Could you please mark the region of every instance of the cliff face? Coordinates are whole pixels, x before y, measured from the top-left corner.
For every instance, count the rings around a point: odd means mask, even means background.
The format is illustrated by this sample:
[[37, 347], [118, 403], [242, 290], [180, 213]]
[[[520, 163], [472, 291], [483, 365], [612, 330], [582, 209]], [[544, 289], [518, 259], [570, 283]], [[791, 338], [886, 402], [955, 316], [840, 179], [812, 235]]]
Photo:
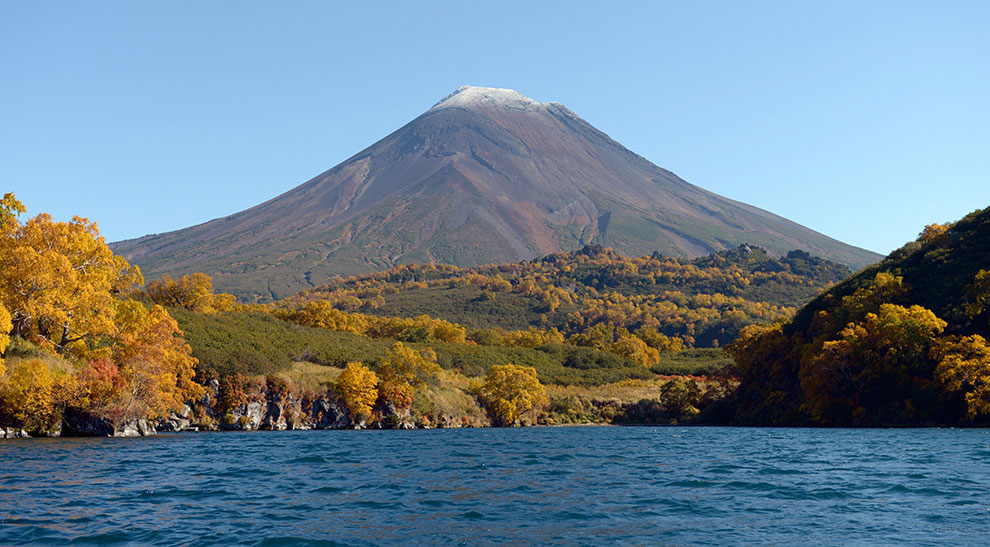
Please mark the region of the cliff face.
[[781, 253], [796, 248], [858, 268], [879, 259], [878, 255], [834, 240], [775, 215], [717, 195], [690, 184], [621, 146], [560, 104], [536, 102], [510, 90], [463, 87], [419, 117], [353, 157], [285, 194], [240, 213], [182, 230], [116, 243], [113, 250], [142, 267], [148, 277], [202, 271], [214, 276], [216, 286], [248, 300], [278, 298], [325, 281], [328, 276], [376, 271], [401, 263], [434, 261], [467, 266], [532, 258], [593, 243], [610, 246], [629, 256], [659, 251], [665, 254], [695, 257], [750, 242]]

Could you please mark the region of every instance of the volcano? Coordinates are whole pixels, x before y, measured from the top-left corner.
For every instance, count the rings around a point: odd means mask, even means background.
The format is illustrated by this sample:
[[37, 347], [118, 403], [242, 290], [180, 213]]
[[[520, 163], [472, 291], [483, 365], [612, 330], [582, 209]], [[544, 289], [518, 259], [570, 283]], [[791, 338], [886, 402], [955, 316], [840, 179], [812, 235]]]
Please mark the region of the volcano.
[[629, 257], [658, 252], [667, 255], [695, 257], [748, 243], [779, 253], [799, 249], [857, 268], [878, 260], [880, 255], [843, 243], [765, 211], [698, 188], [628, 150], [560, 104], [536, 102], [513, 90], [466, 86], [450, 94], [420, 116], [344, 162], [285, 193], [250, 209], [188, 228], [115, 243], [114, 250], [142, 268], [148, 278], [200, 271], [213, 275], [215, 286], [248, 301], [277, 299], [324, 282], [330, 277], [378, 271], [398, 264], [432, 262], [468, 266], [528, 259], [593, 243], [608, 246]]

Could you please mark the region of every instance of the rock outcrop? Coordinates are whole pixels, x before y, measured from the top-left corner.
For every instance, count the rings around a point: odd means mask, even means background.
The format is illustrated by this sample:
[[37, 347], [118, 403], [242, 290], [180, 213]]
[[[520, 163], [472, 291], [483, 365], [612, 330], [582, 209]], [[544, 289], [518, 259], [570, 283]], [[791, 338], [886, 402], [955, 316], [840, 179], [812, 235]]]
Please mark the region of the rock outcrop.
[[70, 408], [64, 412], [60, 436], [71, 437], [131, 437], [155, 435], [157, 431], [154, 425], [143, 419], [130, 419], [117, 422], [105, 417], [98, 416]]
[[173, 432], [182, 431], [192, 426], [193, 411], [189, 404], [185, 405], [180, 413], [171, 412], [164, 418], [158, 421], [156, 425], [156, 429], [161, 432]]

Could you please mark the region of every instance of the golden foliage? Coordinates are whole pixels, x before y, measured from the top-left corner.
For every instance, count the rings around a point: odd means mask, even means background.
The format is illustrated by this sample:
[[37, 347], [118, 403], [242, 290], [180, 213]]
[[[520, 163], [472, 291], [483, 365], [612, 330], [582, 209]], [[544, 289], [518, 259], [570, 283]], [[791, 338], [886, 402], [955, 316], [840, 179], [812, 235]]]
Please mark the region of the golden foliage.
[[71, 370], [56, 360], [49, 360], [38, 358], [12, 360], [5, 374], [0, 380], [0, 421], [32, 431], [46, 432], [56, 429], [61, 417], [62, 410], [78, 396], [78, 382]]
[[654, 327], [644, 327], [637, 330], [634, 334], [649, 346], [659, 352], [678, 352], [684, 350], [684, 342], [681, 338], [675, 337], [670, 337], [658, 332]]
[[535, 348], [549, 343], [560, 344], [564, 342], [564, 337], [556, 328], [546, 329], [542, 329], [535, 327], [531, 327], [524, 331], [520, 330], [507, 332], [502, 338], [505, 345], [513, 347], [520, 347]]
[[990, 414], [990, 347], [981, 335], [966, 336], [949, 338], [940, 348], [941, 358], [935, 370], [935, 377], [944, 387], [946, 391], [963, 393], [967, 408], [967, 417], [972, 420], [979, 414], [986, 415]]
[[[856, 418], [865, 418], [867, 413], [880, 409], [878, 401], [896, 398], [898, 391], [893, 382], [909, 381], [915, 377], [923, 377], [930, 369], [930, 356], [937, 337], [947, 325], [932, 312], [920, 306], [905, 307], [892, 304], [881, 304], [877, 313], [867, 313], [861, 321], [851, 323], [839, 332], [839, 339], [823, 341], [819, 351], [810, 354], [802, 361], [799, 376], [804, 399], [803, 407], [817, 421], [829, 421], [828, 414], [838, 407], [850, 410]], [[894, 405], [903, 402], [891, 401]]]
[[166, 274], [159, 280], [150, 282], [146, 287], [145, 292], [154, 304], [173, 307], [179, 307], [202, 313], [213, 313], [233, 310], [236, 304], [234, 295], [214, 292], [212, 278], [208, 275], [198, 272], [175, 279]]
[[524, 412], [547, 404], [546, 391], [540, 382], [534, 368], [511, 364], [491, 366], [479, 390], [480, 397], [489, 411], [493, 424], [497, 426], [512, 426]]
[[[694, 344], [699, 335], [705, 344], [712, 344], [715, 336], [728, 341], [746, 324], [771, 322], [793, 313], [793, 308], [760, 302], [744, 297], [749, 286], [762, 286], [797, 291], [834, 281], [835, 271], [822, 263], [806, 264], [800, 275], [782, 262], [768, 264], [766, 270], [747, 264], [745, 258], [714, 255], [697, 263], [658, 255], [627, 259], [605, 248], [590, 248], [577, 253], [561, 253], [532, 261], [468, 268], [431, 264], [397, 266], [387, 271], [335, 281], [283, 302], [283, 306], [303, 309], [313, 300], [327, 300], [329, 307], [344, 311], [354, 309], [352, 297], [362, 301], [362, 309], [378, 309], [387, 304], [383, 296], [418, 289], [440, 289], [477, 288], [475, 302], [500, 301], [503, 293], [526, 297], [515, 300], [530, 303], [529, 311], [539, 313], [539, 319], [529, 323], [543, 332], [536, 336], [531, 328], [497, 336], [475, 331], [472, 342], [533, 348], [546, 343], [567, 343], [607, 350], [619, 339], [618, 329], [627, 329], [656, 351], [675, 351]], [[427, 333], [428, 326], [401, 324], [409, 319], [363, 317], [366, 324], [357, 333], [375, 337], [390, 337], [405, 341], [428, 342], [447, 338]], [[640, 332], [646, 327], [669, 338], [669, 342], [654, 336], [648, 341]], [[305, 323], [304, 313], [281, 311], [282, 317]], [[613, 330], [609, 340], [590, 330], [599, 327]]]
[[4, 220], [5, 230], [0, 239], [0, 254], [10, 258], [0, 273], [0, 301], [12, 313], [12, 335], [33, 339], [60, 353], [70, 352], [82, 356], [88, 355], [101, 340], [116, 333], [116, 327], [106, 310], [112, 309], [114, 295], [142, 281], [140, 271], [110, 251], [95, 224], [77, 216], [70, 223], [56, 222], [47, 214], [41, 214], [21, 225], [8, 217]]
[[122, 376], [128, 380], [130, 395], [129, 406], [133, 405], [143, 417], [154, 418], [165, 414], [170, 410], [180, 410], [186, 400], [200, 399], [204, 393], [203, 387], [193, 381], [197, 359], [192, 357], [190, 347], [182, 338], [182, 333], [175, 321], [161, 305], [155, 305], [149, 310], [138, 302], [128, 300], [118, 302], [116, 308], [116, 323], [121, 327], [113, 353], [113, 360], [119, 364]]
[[985, 310], [987, 302], [990, 301], [990, 271], [981, 269], [974, 277], [973, 281], [966, 289], [966, 311], [970, 317], [974, 317], [980, 314]]
[[0, 303], [0, 375], [4, 374], [5, 369], [3, 356], [10, 343], [9, 333], [12, 327], [10, 314], [4, 306]]
[[660, 355], [658, 350], [649, 346], [643, 341], [637, 337], [633, 336], [623, 336], [609, 347], [612, 352], [628, 358], [641, 366], [649, 368], [659, 363]]
[[11, 234], [16, 228], [18, 224], [17, 217], [26, 211], [25, 205], [15, 198], [14, 193], [6, 193], [0, 200], [0, 234], [5, 235]]
[[379, 377], [361, 362], [350, 362], [338, 377], [336, 383], [337, 389], [351, 413], [352, 418], [355, 422], [361, 417], [370, 417], [374, 405], [379, 396], [378, 389]]
[[[41, 214], [22, 224], [17, 217], [25, 208], [11, 193], [0, 200], [0, 255], [5, 257], [4, 269], [0, 270], [0, 352], [8, 345], [10, 336], [31, 340], [43, 349], [77, 359], [75, 364], [41, 352], [41, 357], [17, 360], [5, 373], [0, 363], [3, 386], [0, 395], [3, 420], [42, 428], [59, 417], [67, 405], [113, 419], [158, 417], [170, 410], [181, 410], [184, 401], [201, 397], [204, 389], [192, 380], [196, 362], [176, 323], [160, 305], [149, 310], [142, 304], [122, 297], [144, 282], [139, 269], [112, 253], [94, 223], [76, 216], [71, 222], [55, 222], [50, 215]], [[193, 278], [195, 287], [211, 287], [206, 276]]]
[[420, 351], [407, 347], [400, 342], [396, 342], [378, 364], [377, 370], [381, 383], [380, 393], [384, 402], [392, 404], [400, 408], [405, 408], [412, 404], [412, 397], [416, 389], [423, 387], [427, 382], [436, 378], [442, 371], [441, 367], [437, 364], [435, 352], [429, 348]]
[[950, 226], [933, 223], [934, 224], [927, 225], [919, 235], [919, 239], [922, 243], [929, 244], [937, 243], [947, 237]]

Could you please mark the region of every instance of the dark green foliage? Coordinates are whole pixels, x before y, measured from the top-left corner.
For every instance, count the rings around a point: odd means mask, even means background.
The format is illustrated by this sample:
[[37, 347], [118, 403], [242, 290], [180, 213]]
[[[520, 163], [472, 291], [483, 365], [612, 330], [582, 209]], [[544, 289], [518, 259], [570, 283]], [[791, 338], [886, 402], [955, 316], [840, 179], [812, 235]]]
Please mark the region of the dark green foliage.
[[[500, 327], [507, 329], [525, 329], [531, 325], [540, 325], [544, 321], [539, 302], [532, 298], [512, 293], [494, 293], [475, 286], [462, 287], [430, 287], [419, 289], [405, 289], [385, 297], [386, 305], [376, 309], [360, 309], [361, 312], [376, 315], [403, 317], [414, 317], [425, 314], [463, 325], [468, 328]], [[549, 323], [562, 323], [566, 314], [574, 309], [565, 306], [550, 319]]]
[[394, 341], [368, 338], [356, 335], [302, 326], [280, 320], [264, 313], [249, 313], [229, 312], [209, 315], [171, 308], [170, 312], [177, 321], [193, 351], [193, 355], [199, 359], [198, 370], [212, 370], [222, 375], [239, 373], [249, 375], [268, 375], [286, 369], [295, 360], [306, 360], [322, 364], [343, 367], [347, 362], [367, 360], [384, 354]]
[[[395, 340], [374, 339], [352, 334], [302, 326], [277, 319], [267, 314], [230, 312], [210, 315], [181, 310], [170, 310], [185, 333], [194, 355], [200, 360], [199, 371], [214, 371], [222, 377], [236, 374], [249, 375], [269, 375], [288, 368], [293, 361], [304, 360], [342, 368], [350, 361], [360, 361], [373, 365], [390, 349]], [[493, 365], [512, 364], [535, 367], [542, 383], [585, 385], [596, 385], [614, 382], [629, 378], [650, 378], [652, 373], [619, 356], [586, 348], [563, 346], [549, 346], [536, 349], [432, 343], [439, 363], [443, 368], [458, 369], [468, 376], [481, 376]], [[584, 369], [567, 366], [567, 361], [583, 363]], [[423, 349], [427, 344], [411, 343], [412, 348]]]
[[[628, 360], [611, 353], [562, 345], [546, 345], [535, 349], [488, 346], [473, 346], [454, 344], [438, 344], [432, 346], [436, 351], [439, 364], [445, 368], [457, 369], [469, 376], [478, 376], [485, 373], [489, 367], [508, 363], [536, 368], [540, 382], [546, 384], [579, 385], [597, 385], [615, 382], [630, 378], [650, 378], [654, 374]], [[578, 368], [567, 363], [581, 362], [584, 367]]]
[[725, 373], [732, 364], [732, 359], [722, 349], [710, 348], [696, 348], [672, 353], [662, 353], [660, 363], [652, 368], [652, 372], [662, 375], [684, 375], [711, 376]]
[[701, 389], [693, 379], [684, 380], [680, 379], [674, 379], [667, 382], [662, 386], [659, 400], [644, 399], [636, 403], [625, 405], [620, 413], [615, 418], [616, 423], [649, 424], [663, 424], [682, 423], [694, 419], [698, 412], [698, 408], [707, 403]]

